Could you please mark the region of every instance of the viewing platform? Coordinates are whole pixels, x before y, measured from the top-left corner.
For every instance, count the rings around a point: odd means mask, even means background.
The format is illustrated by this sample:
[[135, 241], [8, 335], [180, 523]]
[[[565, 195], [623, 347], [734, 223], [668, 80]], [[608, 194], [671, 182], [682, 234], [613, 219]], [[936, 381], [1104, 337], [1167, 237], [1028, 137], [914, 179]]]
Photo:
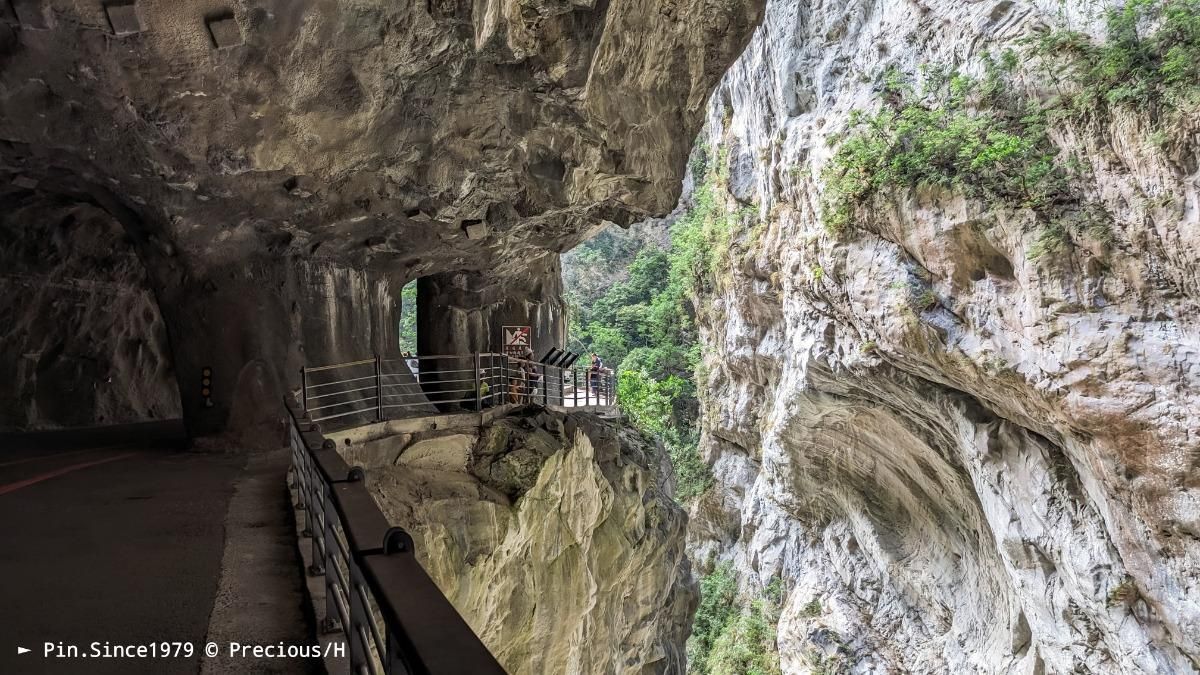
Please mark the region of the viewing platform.
[[323, 644], [337, 646], [325, 660], [330, 673], [504, 673], [502, 668], [417, 561], [412, 535], [388, 522], [367, 487], [365, 468], [352, 464], [354, 455], [338, 453], [339, 446], [358, 448], [373, 441], [418, 432], [482, 426], [529, 405], [609, 416], [617, 413], [615, 377], [610, 369], [554, 364], [554, 351], [540, 362], [496, 353], [378, 358], [302, 368], [299, 395], [287, 397], [292, 467], [289, 484], [298, 516], [296, 526], [300, 538], [312, 540], [300, 546], [309, 577], [308, 590], [319, 619]]
[[601, 413], [615, 410], [617, 401], [615, 375], [610, 369], [571, 365], [558, 367], [549, 357], [538, 362], [502, 354], [481, 352], [462, 355], [416, 356], [392, 359], [375, 358], [336, 364], [306, 367], [301, 372], [300, 403], [310, 419], [326, 428], [346, 428], [390, 420], [411, 419], [464, 411], [484, 412], [490, 409], [531, 404], [577, 409], [582, 408]]

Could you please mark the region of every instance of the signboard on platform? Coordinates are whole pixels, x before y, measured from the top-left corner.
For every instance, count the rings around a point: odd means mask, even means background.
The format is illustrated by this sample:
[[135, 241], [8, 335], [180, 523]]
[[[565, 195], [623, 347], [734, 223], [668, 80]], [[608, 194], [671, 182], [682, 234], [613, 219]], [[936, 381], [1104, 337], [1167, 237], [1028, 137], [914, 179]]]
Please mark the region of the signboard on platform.
[[527, 351], [531, 349], [531, 326], [503, 326], [503, 347], [504, 353], [511, 357], [524, 357]]

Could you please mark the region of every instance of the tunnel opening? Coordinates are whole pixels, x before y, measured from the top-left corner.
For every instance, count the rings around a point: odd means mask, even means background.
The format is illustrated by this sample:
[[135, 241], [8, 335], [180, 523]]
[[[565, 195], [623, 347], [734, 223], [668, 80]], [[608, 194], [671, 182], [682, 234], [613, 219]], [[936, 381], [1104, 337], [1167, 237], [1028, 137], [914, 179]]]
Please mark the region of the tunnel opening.
[[413, 280], [405, 284], [402, 289], [400, 295], [399, 315], [397, 321], [397, 347], [402, 355], [418, 353], [417, 327], [417, 281]]
[[92, 204], [40, 191], [14, 181], [13, 189], [0, 195], [0, 330], [0, 378], [9, 384], [0, 389], [0, 431], [25, 431], [91, 427], [179, 419], [182, 415], [180, 394], [164, 321], [147, 273], [125, 228], [108, 212]]
[[[416, 281], [416, 338], [420, 360], [420, 382], [429, 399], [445, 412], [479, 405], [471, 391], [477, 385], [476, 375], [483, 371], [483, 380], [504, 366], [502, 355], [535, 361], [554, 349], [565, 346], [565, 329], [562, 303], [560, 264], [556, 253], [525, 259], [519, 270], [505, 272], [469, 270], [441, 272], [422, 277]], [[512, 335], [524, 335], [523, 340], [513, 340]], [[516, 368], [515, 362], [509, 362], [508, 368]], [[489, 390], [496, 385], [489, 381]]]
[[[412, 293], [414, 326], [411, 337], [418, 348], [412, 352], [420, 357], [409, 365], [428, 400], [441, 412], [451, 412], [475, 407], [476, 373], [482, 366], [476, 363], [474, 354], [490, 351], [485, 329], [481, 324], [485, 319], [477, 309], [464, 307], [463, 299], [447, 292], [448, 288], [464, 291], [472, 288], [476, 274], [468, 272], [449, 272], [422, 277], [409, 284], [415, 287]], [[401, 324], [409, 320], [402, 311]]]

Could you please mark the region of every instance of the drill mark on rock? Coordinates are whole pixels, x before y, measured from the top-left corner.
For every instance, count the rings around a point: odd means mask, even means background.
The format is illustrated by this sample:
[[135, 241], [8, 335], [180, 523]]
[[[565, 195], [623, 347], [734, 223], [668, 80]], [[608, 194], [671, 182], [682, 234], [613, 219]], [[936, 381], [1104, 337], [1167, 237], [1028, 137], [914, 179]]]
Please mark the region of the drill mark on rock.
[[53, 27], [53, 18], [48, 5], [44, 0], [10, 0], [14, 12], [21, 26], [26, 29], [41, 30], [47, 30]]
[[122, 1], [106, 4], [104, 9], [113, 34], [118, 37], [140, 33], [143, 29], [137, 11], [135, 0], [122, 0]]
[[241, 28], [232, 12], [219, 13], [206, 19], [206, 23], [214, 49], [227, 49], [241, 45], [244, 41]]

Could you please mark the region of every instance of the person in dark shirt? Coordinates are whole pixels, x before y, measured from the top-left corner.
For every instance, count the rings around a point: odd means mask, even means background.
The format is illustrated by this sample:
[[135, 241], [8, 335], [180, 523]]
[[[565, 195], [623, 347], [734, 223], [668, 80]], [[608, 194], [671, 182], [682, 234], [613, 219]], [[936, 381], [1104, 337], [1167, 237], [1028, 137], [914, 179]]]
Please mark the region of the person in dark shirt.
[[522, 372], [525, 382], [525, 398], [524, 403], [534, 404], [539, 387], [540, 375], [537, 366], [533, 361], [533, 354], [532, 350], [528, 350], [524, 356], [524, 361], [522, 365]]
[[604, 369], [604, 365], [598, 354], [593, 352], [590, 356], [589, 377], [591, 388], [598, 401], [599, 400], [602, 377]]

